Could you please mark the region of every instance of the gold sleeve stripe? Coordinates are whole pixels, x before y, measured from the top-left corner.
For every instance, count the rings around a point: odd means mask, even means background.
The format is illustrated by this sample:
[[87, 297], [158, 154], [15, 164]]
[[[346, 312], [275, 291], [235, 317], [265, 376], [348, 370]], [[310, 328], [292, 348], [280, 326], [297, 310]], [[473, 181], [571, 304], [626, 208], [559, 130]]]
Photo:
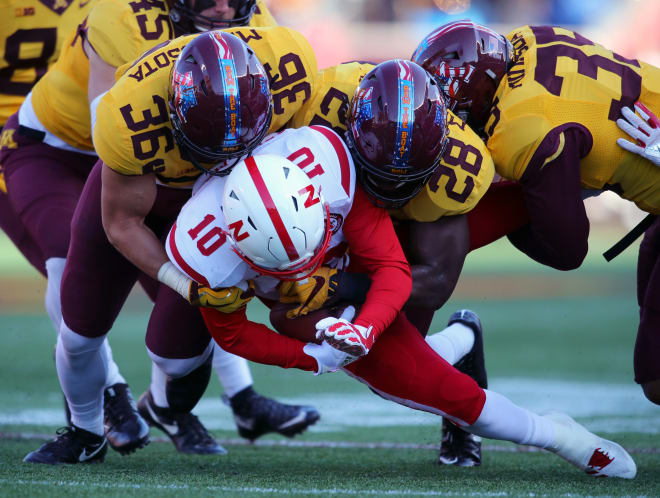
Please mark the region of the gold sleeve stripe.
[[556, 159], [563, 151], [565, 144], [565, 137], [563, 131], [559, 136], [559, 141], [557, 149], [552, 155], [547, 158], [546, 159], [541, 167], [542, 170], [548, 163], [549, 163]]

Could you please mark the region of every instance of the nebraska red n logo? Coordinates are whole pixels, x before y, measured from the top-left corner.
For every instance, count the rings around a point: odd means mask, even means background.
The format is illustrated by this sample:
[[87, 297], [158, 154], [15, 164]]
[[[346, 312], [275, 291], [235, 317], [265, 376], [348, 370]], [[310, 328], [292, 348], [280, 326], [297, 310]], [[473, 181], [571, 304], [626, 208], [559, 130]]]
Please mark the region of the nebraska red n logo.
[[238, 220], [228, 225], [228, 227], [232, 232], [232, 237], [236, 243], [237, 242], [243, 240], [248, 237], [249, 237], [249, 233], [246, 231], [242, 233], [239, 233], [243, 227], [243, 220]]
[[315, 204], [320, 202], [320, 198], [318, 196], [314, 199], [314, 187], [311, 183], [308, 186], [298, 191], [298, 195], [302, 195], [306, 192], [308, 192], [308, 196], [304, 203], [304, 208], [309, 208]]

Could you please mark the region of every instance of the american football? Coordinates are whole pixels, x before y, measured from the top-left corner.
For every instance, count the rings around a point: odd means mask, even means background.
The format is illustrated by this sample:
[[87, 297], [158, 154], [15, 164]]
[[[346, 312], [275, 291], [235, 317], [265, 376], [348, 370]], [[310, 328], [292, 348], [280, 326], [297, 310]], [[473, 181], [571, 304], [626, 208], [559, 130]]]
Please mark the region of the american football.
[[306, 342], [313, 342], [320, 344], [321, 341], [315, 338], [316, 330], [315, 326], [318, 321], [328, 317], [342, 317], [350, 321], [359, 313], [359, 305], [346, 303], [342, 303], [335, 306], [319, 309], [293, 319], [287, 318], [286, 313], [297, 306], [297, 304], [283, 303], [277, 303], [270, 311], [270, 322], [274, 329], [281, 334]]

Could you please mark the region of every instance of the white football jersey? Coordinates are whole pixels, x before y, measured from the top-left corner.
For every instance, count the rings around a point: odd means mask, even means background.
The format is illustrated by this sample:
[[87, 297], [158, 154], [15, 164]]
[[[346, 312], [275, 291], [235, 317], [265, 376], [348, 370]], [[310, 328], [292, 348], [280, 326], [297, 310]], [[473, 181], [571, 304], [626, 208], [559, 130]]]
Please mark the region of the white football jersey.
[[[191, 278], [204, 285], [214, 288], [237, 286], [245, 288], [245, 280], [254, 279], [257, 295], [274, 299], [278, 297], [275, 287], [278, 282], [275, 278], [259, 275], [233, 251], [232, 246], [226, 235], [229, 231], [222, 210], [222, 200], [226, 177], [203, 175], [195, 184], [192, 198], [184, 205], [167, 237], [166, 250], [171, 261]], [[333, 130], [320, 126], [287, 129], [280, 133], [269, 135], [252, 155], [271, 154], [286, 157], [303, 170], [329, 207], [332, 235], [324, 264], [337, 267], [346, 265], [346, 241], [342, 229], [344, 221], [352, 206], [355, 188], [355, 172], [352, 158], [345, 144]]]

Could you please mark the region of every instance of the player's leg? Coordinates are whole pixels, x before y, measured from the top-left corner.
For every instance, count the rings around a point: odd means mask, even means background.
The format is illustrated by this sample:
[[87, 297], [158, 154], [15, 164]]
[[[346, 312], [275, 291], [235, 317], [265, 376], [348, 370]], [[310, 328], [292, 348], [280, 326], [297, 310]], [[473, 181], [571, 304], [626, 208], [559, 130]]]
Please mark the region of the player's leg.
[[[479, 317], [473, 312], [469, 310], [459, 310], [452, 314], [449, 319], [447, 327], [438, 333], [427, 336], [426, 341], [436, 353], [456, 368], [460, 372], [470, 376], [483, 390], [488, 386], [483, 343], [483, 329]], [[442, 434], [442, 441], [438, 457], [438, 463], [462, 466], [477, 466], [481, 464], [481, 438], [467, 432], [447, 419], [443, 419]]]
[[165, 432], [180, 452], [200, 454], [221, 454], [227, 452], [213, 438], [197, 418], [191, 412], [203, 395], [210, 381], [213, 344], [198, 309], [190, 305], [178, 294], [166, 286], [160, 285], [153, 312], [150, 318], [145, 341], [153, 363], [151, 384], [149, 389], [139, 398], [138, 409], [143, 418], [150, 424]]
[[367, 356], [347, 366], [345, 371], [378, 392], [381, 396], [409, 407], [448, 417], [471, 433], [481, 436], [535, 446], [553, 451], [568, 461], [589, 473], [631, 478], [635, 475], [636, 469], [633, 460], [619, 445], [595, 436], [566, 416], [540, 416], [516, 405], [503, 396], [480, 388], [472, 378], [458, 371], [436, 354], [404, 317], [401, 313], [391, 327], [380, 336]]
[[[57, 349], [57, 367], [59, 379], [71, 410], [74, 435], [82, 433], [78, 429], [103, 438], [104, 430], [103, 415], [104, 389], [108, 387], [110, 356], [103, 340], [107, 334], [137, 278], [138, 270], [114, 249], [108, 241], [103, 230], [101, 212], [101, 164], [97, 163], [90, 174], [81, 195], [72, 219], [70, 245], [61, 285], [62, 319]], [[126, 446], [114, 448], [125, 453], [145, 445], [148, 441], [148, 427], [133, 408], [129, 398], [116, 430], [129, 436], [121, 439], [130, 441]], [[71, 452], [79, 449], [75, 438], [61, 437], [54, 442], [57, 449], [49, 448], [50, 453], [59, 453], [64, 461]], [[41, 461], [34, 456], [30, 461]]]
[[660, 404], [660, 362], [658, 358], [660, 354], [660, 218], [657, 218], [652, 226], [646, 231], [639, 250], [637, 274], [638, 288], [638, 301], [640, 308], [640, 320], [634, 354], [635, 381], [641, 385], [647, 398], [654, 403]]
[[[580, 266], [586, 255], [588, 247], [589, 222], [583, 205], [579, 163], [582, 154], [580, 149], [583, 139], [580, 131], [576, 129], [556, 130], [546, 136], [529, 163], [521, 180], [526, 208], [530, 220], [528, 224], [509, 235], [510, 241], [520, 250], [539, 263], [561, 270], [571, 270]], [[553, 160], [544, 160], [548, 156], [553, 156]], [[563, 148], [558, 145], [563, 140]]]

